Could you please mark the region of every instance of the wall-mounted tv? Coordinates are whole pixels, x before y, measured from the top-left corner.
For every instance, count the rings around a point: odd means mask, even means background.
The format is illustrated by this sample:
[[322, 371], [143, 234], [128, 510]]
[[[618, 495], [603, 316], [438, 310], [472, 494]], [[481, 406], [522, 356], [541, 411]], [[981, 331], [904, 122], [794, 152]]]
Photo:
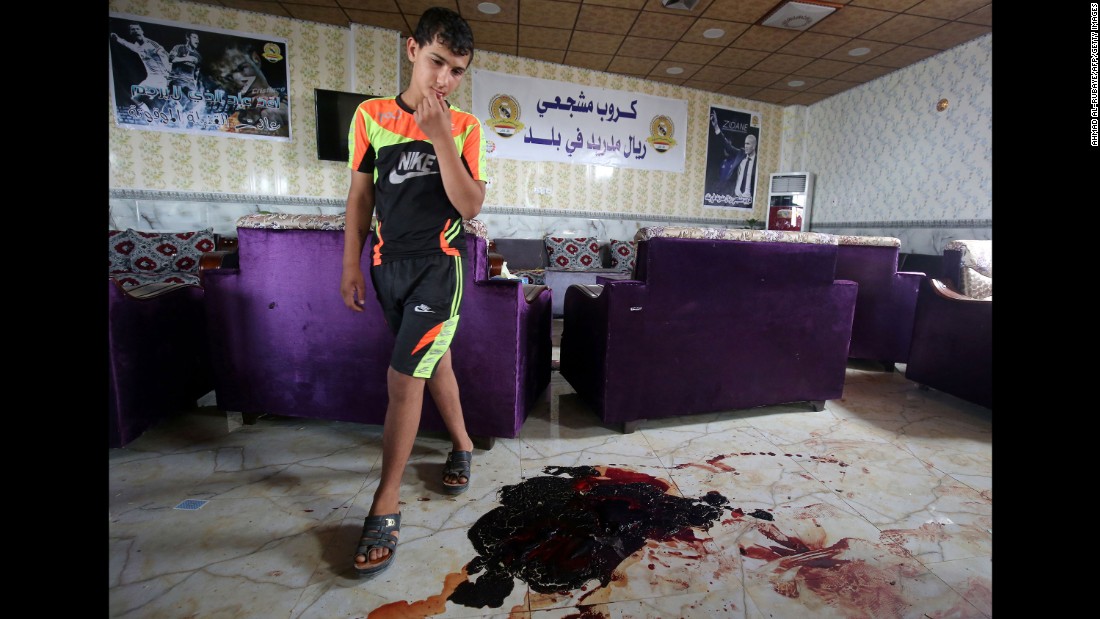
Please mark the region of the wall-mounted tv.
[[315, 108], [317, 155], [319, 160], [339, 161], [346, 164], [349, 158], [348, 143], [349, 128], [356, 109], [361, 102], [378, 96], [373, 95], [315, 88]]

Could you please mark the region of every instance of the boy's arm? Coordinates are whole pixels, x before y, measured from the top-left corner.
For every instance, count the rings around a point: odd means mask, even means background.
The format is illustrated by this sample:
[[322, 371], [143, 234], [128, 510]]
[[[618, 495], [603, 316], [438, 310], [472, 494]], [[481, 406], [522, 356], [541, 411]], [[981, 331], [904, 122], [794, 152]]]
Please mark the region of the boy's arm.
[[448, 198], [465, 220], [473, 219], [480, 213], [486, 193], [486, 182], [473, 179], [463, 164], [453, 138], [450, 127], [451, 115], [448, 105], [441, 97], [425, 97], [418, 106], [415, 118], [420, 128], [433, 143], [439, 165], [444, 188]]
[[362, 307], [365, 302], [365, 279], [361, 266], [361, 256], [370, 228], [374, 207], [373, 175], [352, 169], [349, 191], [346, 204], [343, 261], [340, 291], [346, 306], [355, 311], [363, 311]]

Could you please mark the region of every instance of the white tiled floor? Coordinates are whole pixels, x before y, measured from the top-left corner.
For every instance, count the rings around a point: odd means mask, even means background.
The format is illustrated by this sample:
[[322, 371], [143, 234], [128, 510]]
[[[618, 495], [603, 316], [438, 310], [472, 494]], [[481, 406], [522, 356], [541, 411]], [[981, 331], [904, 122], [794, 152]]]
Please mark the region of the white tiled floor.
[[[420, 436], [405, 474], [401, 536], [395, 565], [373, 580], [357, 580], [350, 564], [380, 467], [380, 426], [263, 416], [255, 425], [235, 426], [213, 407], [200, 408], [162, 423], [122, 449], [109, 449], [109, 617], [155, 618], [528, 617], [532, 618], [801, 617], [992, 617], [992, 412], [905, 380], [902, 365], [892, 374], [852, 363], [849, 367], [844, 396], [817, 413], [802, 403], [646, 422], [629, 436], [603, 424], [558, 374], [516, 439], [499, 439], [490, 451], [475, 450], [471, 491], [457, 497], [443, 495], [439, 478], [450, 441], [439, 435]], [[491, 511], [511, 508], [501, 489], [517, 492], [541, 477], [564, 478], [626, 493], [633, 521], [624, 524], [593, 510], [604, 531], [580, 540], [576, 521], [554, 521], [580, 504], [553, 503], [513, 513], [518, 518], [539, 518], [539, 530], [501, 529], [497, 542], [538, 533], [550, 540], [522, 561], [468, 574], [466, 566], [480, 554], [469, 535], [472, 528], [498, 534], [488, 523]], [[679, 507], [702, 506], [708, 493], [718, 493], [726, 501], [699, 527], [648, 528], [645, 543], [606, 566], [607, 584], [595, 577], [575, 587], [548, 592], [528, 570], [543, 552], [556, 553], [579, 540], [578, 565], [596, 565], [594, 549], [620, 548], [630, 523], [649, 522], [663, 514], [652, 498], [637, 502], [630, 492], [668, 487], [656, 496]], [[512, 589], [489, 596], [476, 585], [491, 571], [511, 581]], [[446, 599], [467, 580], [490, 607]], [[173, 509], [186, 498], [208, 501], [198, 510]], [[551, 467], [593, 466], [592, 476]], [[570, 502], [595, 497], [579, 489]], [[623, 483], [625, 474], [642, 486]]]

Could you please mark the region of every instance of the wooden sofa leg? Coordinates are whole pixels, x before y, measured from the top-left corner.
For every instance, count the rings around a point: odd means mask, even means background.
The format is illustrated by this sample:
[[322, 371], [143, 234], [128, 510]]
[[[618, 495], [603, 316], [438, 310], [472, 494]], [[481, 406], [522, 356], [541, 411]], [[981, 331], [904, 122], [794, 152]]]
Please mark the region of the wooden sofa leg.
[[824, 410], [825, 406], [825, 400], [813, 400], [809, 402], [810, 406], [813, 411], [818, 412]]
[[623, 423], [623, 434], [630, 434], [636, 431], [643, 420], [634, 420], [632, 421], [628, 421]]
[[490, 450], [495, 444], [496, 437], [490, 436], [486, 437], [478, 436], [472, 436], [471, 439], [475, 448], [482, 450]]

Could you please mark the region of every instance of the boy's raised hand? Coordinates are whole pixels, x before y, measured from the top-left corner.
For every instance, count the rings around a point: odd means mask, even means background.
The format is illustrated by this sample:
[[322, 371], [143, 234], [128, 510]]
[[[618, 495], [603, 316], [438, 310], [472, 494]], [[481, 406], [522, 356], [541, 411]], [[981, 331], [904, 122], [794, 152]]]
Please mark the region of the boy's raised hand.
[[433, 95], [424, 97], [417, 106], [414, 118], [422, 132], [431, 140], [435, 142], [451, 138], [451, 116], [449, 107], [441, 95], [433, 93]]

